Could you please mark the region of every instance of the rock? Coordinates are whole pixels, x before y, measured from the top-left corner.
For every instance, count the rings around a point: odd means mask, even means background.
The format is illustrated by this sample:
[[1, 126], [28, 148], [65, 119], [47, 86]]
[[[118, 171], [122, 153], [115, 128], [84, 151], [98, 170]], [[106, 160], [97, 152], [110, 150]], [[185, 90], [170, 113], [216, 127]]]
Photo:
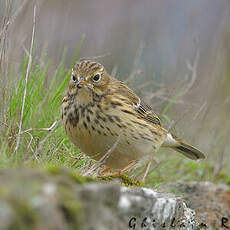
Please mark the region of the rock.
[[191, 182], [187, 183], [183, 182], [184, 183], [169, 183], [161, 185], [161, 192], [172, 192], [181, 196], [185, 201], [188, 207], [192, 209], [196, 212], [197, 219], [201, 225], [205, 226], [209, 229], [230, 229], [230, 187], [226, 185], [222, 184], [216, 184], [209, 182]]
[[67, 170], [54, 169], [46, 171], [35, 169], [17, 169], [13, 170], [0, 170], [0, 230], [17, 229], [37, 229], [35, 230], [45, 229], [50, 230], [55, 229], [66, 230], [64, 229], [85, 230], [102, 230], [151, 229], [188, 229], [186, 230], [200, 229], [196, 217], [195, 212], [188, 208], [182, 199], [172, 194], [161, 193], [148, 188], [128, 187], [121, 186], [118, 182], [103, 183], [101, 182], [85, 183], [94, 179], [80, 177]]
[[96, 183], [85, 186], [79, 190], [81, 199], [84, 209], [84, 216], [83, 214], [84, 222], [88, 224], [82, 227], [82, 229], [98, 229], [102, 230], [132, 229], [178, 229], [197, 229], [198, 224], [195, 219], [195, 213], [187, 207], [181, 199], [169, 194], [165, 194], [156, 192], [151, 189], [143, 188], [132, 188], [122, 187], [118, 184], [97, 184]]
[[182, 199], [171, 194], [160, 193], [148, 188], [131, 188], [121, 187], [121, 193], [119, 203], [119, 210], [121, 214], [121, 219], [123, 219], [125, 223], [128, 223], [128, 226], [132, 229], [152, 229], [156, 230], [161, 229], [189, 229], [199, 229], [197, 221], [196, 222], [195, 212], [188, 208], [186, 206]]

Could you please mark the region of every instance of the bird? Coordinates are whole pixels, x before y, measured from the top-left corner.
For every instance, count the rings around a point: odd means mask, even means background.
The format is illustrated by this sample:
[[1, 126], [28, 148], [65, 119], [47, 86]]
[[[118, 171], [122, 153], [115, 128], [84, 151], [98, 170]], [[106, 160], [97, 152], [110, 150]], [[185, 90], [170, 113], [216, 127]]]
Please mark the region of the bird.
[[112, 148], [114, 149], [107, 159], [105, 163], [107, 167], [120, 170], [126, 169], [130, 166], [147, 163], [152, 159], [154, 155], [161, 147], [165, 147], [173, 149], [187, 157], [193, 160], [204, 159], [206, 155], [196, 148], [174, 135], [164, 128], [159, 117], [153, 110], [151, 106], [146, 103], [140, 98], [123, 82], [109, 75], [104, 66], [96, 61], [86, 59], [76, 62], [73, 68], [67, 91], [62, 102], [62, 118], [65, 131], [72, 143], [80, 149], [83, 153], [96, 160], [100, 159]]

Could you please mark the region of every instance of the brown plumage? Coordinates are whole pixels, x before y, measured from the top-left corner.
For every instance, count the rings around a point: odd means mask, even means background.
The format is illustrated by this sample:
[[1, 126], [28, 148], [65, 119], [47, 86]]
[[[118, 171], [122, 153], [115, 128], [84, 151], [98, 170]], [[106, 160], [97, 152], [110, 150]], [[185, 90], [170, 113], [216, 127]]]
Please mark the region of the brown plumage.
[[113, 168], [121, 169], [134, 160], [139, 161], [143, 159], [148, 160], [161, 146], [173, 148], [187, 157], [195, 160], [205, 158], [204, 154], [195, 148], [171, 134], [162, 127], [160, 119], [152, 110], [150, 106], [145, 103], [129, 88], [122, 82], [110, 76], [101, 64], [87, 60], [77, 63], [73, 69], [71, 78], [69, 84], [69, 90], [63, 100], [62, 109], [62, 114], [65, 130], [71, 141], [77, 146], [86, 154], [97, 160], [101, 158], [114, 144], [119, 137], [119, 141], [115, 149], [107, 160], [106, 165]]

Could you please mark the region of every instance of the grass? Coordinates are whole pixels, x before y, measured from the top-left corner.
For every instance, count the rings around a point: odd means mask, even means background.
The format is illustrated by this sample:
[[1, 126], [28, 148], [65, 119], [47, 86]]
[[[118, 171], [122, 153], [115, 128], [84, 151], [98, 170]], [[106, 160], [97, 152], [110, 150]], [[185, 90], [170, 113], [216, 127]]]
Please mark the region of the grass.
[[[33, 63], [32, 66], [27, 87], [27, 94], [23, 119], [23, 131], [28, 130], [32, 128], [32, 130], [21, 134], [21, 142], [17, 153], [13, 153], [16, 136], [18, 132], [18, 125], [20, 118], [20, 112], [25, 84], [25, 79], [24, 79], [28, 58], [25, 58], [22, 68], [21, 75], [18, 82], [10, 82], [11, 89], [8, 93], [7, 110], [7, 132], [3, 139], [1, 142], [1, 154], [4, 153], [4, 157], [8, 163], [18, 164], [30, 161], [33, 161], [34, 155], [40, 143], [49, 135], [49, 131], [44, 131], [39, 129], [50, 127], [54, 121], [60, 120], [60, 107], [63, 95], [66, 89], [68, 80], [71, 72], [64, 65], [64, 58], [52, 76], [48, 76], [48, 71], [51, 63], [47, 62], [46, 66], [42, 67], [40, 64], [41, 60], [37, 63]], [[39, 152], [38, 160], [46, 162], [51, 162], [49, 161], [64, 163], [65, 161], [65, 153], [67, 152], [74, 151], [64, 133], [63, 127], [59, 124], [55, 131], [47, 139]], [[15, 77], [11, 77], [11, 79], [15, 79]]]
[[[43, 129], [49, 127], [56, 121], [61, 120], [61, 102], [67, 86], [71, 72], [71, 68], [67, 68], [64, 55], [59, 65], [54, 72], [50, 74], [51, 63], [43, 52], [41, 58], [33, 61], [31, 71], [29, 75], [23, 120], [21, 139], [18, 151], [14, 152], [18, 130], [18, 126], [20, 119], [20, 113], [25, 85], [25, 76], [28, 59], [26, 56], [21, 66], [21, 74], [19, 79], [15, 83], [15, 77], [10, 75], [8, 84], [10, 89], [7, 91], [6, 132], [0, 138], [0, 168], [7, 168], [21, 166], [25, 166], [45, 168], [55, 166], [63, 166], [77, 171], [89, 162], [88, 158], [81, 157], [78, 161], [76, 156], [82, 156], [77, 149], [70, 141], [66, 135], [61, 122], [51, 132]], [[163, 149], [158, 152], [156, 159], [163, 162], [155, 169], [151, 172], [147, 178], [147, 182], [151, 187], [163, 182], [180, 181], [207, 180], [212, 180], [213, 165], [209, 161], [197, 162], [191, 161], [178, 154], [172, 154], [172, 150], [167, 152]], [[214, 180], [230, 184], [230, 178], [224, 170], [221, 170]], [[172, 99], [165, 107], [161, 113], [167, 112], [170, 107], [172, 107], [180, 91]], [[77, 48], [74, 63], [77, 58], [80, 47], [83, 40], [81, 40]], [[167, 116], [171, 115], [167, 113]]]

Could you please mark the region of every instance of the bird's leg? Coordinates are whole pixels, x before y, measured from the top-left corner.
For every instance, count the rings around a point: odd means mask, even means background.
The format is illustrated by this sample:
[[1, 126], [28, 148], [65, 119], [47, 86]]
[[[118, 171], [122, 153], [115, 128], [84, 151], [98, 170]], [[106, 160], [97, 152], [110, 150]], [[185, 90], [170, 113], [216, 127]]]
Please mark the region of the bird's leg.
[[111, 168], [109, 167], [107, 167], [101, 171], [100, 174], [102, 174], [102, 175], [111, 170]]
[[[122, 169], [116, 172], [107, 174], [106, 176], [119, 176], [124, 173], [126, 172], [134, 166], [138, 161], [136, 160], [131, 161], [127, 166], [126, 166]], [[106, 168], [105, 170], [107, 170]]]
[[123, 173], [127, 171], [133, 167], [138, 161], [136, 160], [134, 160], [130, 162], [127, 166], [120, 170], [120, 173]]

